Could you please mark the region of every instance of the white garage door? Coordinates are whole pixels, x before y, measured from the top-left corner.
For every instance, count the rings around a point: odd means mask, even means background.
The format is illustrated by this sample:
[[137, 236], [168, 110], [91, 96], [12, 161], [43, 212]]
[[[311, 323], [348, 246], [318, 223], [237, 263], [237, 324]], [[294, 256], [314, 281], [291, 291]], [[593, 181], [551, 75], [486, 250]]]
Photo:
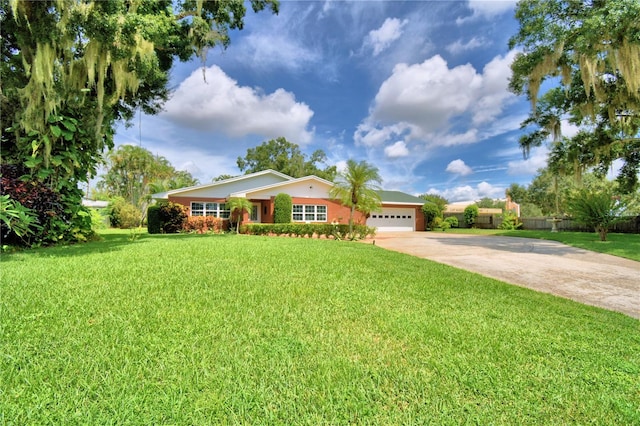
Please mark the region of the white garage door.
[[415, 231], [415, 209], [411, 208], [383, 208], [381, 212], [376, 212], [371, 214], [367, 221], [367, 226], [376, 227], [379, 232], [406, 231]]

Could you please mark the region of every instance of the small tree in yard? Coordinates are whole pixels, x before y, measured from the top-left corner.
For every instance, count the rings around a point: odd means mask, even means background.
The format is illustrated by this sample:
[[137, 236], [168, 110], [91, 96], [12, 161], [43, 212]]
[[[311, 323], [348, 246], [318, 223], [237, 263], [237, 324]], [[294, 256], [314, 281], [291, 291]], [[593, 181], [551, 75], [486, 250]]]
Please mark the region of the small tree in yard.
[[366, 214], [379, 209], [381, 204], [380, 196], [377, 191], [382, 180], [380, 176], [377, 168], [364, 161], [357, 162], [350, 158], [347, 162], [347, 168], [336, 176], [335, 184], [330, 191], [330, 196], [334, 199], [340, 200], [343, 205], [350, 207], [349, 226], [349, 234], [351, 239], [354, 239], [353, 224], [355, 211], [358, 210]]
[[236, 233], [238, 233], [240, 224], [241, 224], [244, 211], [246, 211], [250, 214], [252, 210], [253, 206], [251, 202], [248, 199], [239, 197], [231, 197], [227, 203], [227, 207], [229, 208], [231, 215], [238, 214], [236, 225]]
[[477, 218], [479, 214], [479, 209], [477, 205], [473, 204], [468, 206], [464, 209], [464, 215], [465, 223], [470, 227], [474, 227]]
[[569, 200], [568, 205], [568, 209], [574, 220], [587, 226], [593, 227], [600, 237], [600, 241], [606, 241], [608, 231], [611, 226], [621, 220], [621, 215], [625, 209], [625, 204], [622, 202], [610, 192], [605, 190], [591, 192], [584, 189], [575, 193]]

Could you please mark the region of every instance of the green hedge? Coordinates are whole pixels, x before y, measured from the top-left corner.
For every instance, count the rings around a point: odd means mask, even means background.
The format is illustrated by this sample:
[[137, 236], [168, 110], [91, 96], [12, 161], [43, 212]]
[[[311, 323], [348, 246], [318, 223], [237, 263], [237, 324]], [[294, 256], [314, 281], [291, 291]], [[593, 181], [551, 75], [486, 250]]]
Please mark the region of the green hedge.
[[[277, 223], [271, 224], [253, 223], [245, 224], [240, 227], [240, 233], [254, 235], [283, 235], [297, 237], [321, 238], [320, 237], [339, 239], [344, 239], [348, 238], [349, 225], [345, 224], [315, 223]], [[376, 228], [363, 225], [354, 225], [354, 239], [363, 239], [369, 236], [375, 236]]]
[[274, 202], [274, 223], [280, 224], [281, 223], [290, 223], [292, 219], [292, 200], [291, 196], [285, 193], [280, 193], [275, 196]]
[[147, 207], [147, 226], [149, 234], [170, 233], [178, 233], [182, 231], [184, 225], [187, 220], [188, 216], [186, 207], [180, 204], [171, 202], [161, 202], [161, 203]]
[[162, 223], [160, 213], [160, 205], [153, 205], [148, 207], [147, 214], [147, 226], [149, 234], [160, 234], [162, 230]]

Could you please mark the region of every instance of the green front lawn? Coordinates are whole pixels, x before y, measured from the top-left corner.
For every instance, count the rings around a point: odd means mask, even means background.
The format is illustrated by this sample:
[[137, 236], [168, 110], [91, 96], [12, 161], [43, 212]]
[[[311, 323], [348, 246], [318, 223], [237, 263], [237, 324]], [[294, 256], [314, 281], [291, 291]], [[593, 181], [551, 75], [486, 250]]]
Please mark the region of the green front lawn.
[[573, 232], [563, 231], [555, 233], [548, 231], [521, 230], [507, 231], [496, 229], [491, 230], [479, 229], [467, 229], [459, 228], [445, 231], [450, 232], [484, 235], [494, 235], [540, 239], [557, 241], [568, 245], [588, 250], [626, 258], [633, 260], [640, 261], [640, 234], [632, 234], [609, 233], [605, 242], [601, 242], [597, 233], [581, 232]]
[[626, 316], [507, 284], [422, 259], [385, 250], [374, 245], [324, 240], [218, 235], [145, 235], [131, 242], [128, 233], [109, 233], [102, 242], [1, 255], [0, 305], [0, 423], [5, 424], [439, 424], [640, 424], [640, 322]]

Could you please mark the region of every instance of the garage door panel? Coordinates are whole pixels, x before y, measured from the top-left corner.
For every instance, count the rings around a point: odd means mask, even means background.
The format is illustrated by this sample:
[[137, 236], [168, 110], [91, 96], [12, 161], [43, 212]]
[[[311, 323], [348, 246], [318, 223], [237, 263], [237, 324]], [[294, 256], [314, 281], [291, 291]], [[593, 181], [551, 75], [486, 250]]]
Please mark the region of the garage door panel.
[[405, 231], [415, 231], [415, 209], [409, 208], [383, 208], [381, 212], [372, 213], [367, 221], [367, 225], [378, 229], [378, 232]]

